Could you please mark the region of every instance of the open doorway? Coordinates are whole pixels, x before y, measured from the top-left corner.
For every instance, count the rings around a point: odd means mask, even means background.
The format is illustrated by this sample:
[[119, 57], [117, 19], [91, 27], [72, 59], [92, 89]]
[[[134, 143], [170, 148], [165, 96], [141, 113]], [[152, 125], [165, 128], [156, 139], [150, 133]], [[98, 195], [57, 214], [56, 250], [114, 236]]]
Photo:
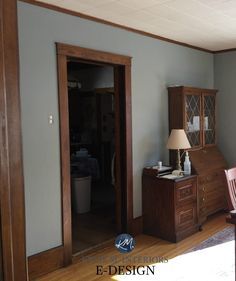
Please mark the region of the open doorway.
[[[133, 226], [133, 207], [132, 154], [132, 137], [131, 114], [131, 58], [126, 56], [63, 44], [57, 42], [58, 79], [59, 93], [60, 133], [61, 171], [62, 195], [62, 233], [63, 243], [62, 247], [63, 253], [63, 264], [66, 266], [72, 262], [72, 227], [71, 196], [72, 192], [71, 185], [71, 156], [79, 157], [84, 155], [88, 158], [95, 158], [94, 163], [99, 163], [99, 159], [103, 159], [104, 163], [99, 169], [99, 175], [103, 174], [103, 170], [110, 174], [112, 180], [111, 165], [111, 155], [113, 154], [115, 181], [113, 182], [114, 188], [108, 189], [111, 193], [115, 192], [115, 225], [116, 233], [127, 232], [132, 234]], [[103, 148], [97, 149], [98, 154], [93, 156], [87, 147], [81, 147], [77, 148], [71, 153], [71, 140], [69, 116], [68, 64], [72, 62], [80, 63], [80, 67], [91, 68], [87, 65], [96, 65], [95, 69], [99, 69], [102, 67], [113, 69], [113, 86], [97, 86], [93, 94], [97, 97], [96, 108], [97, 112], [101, 111], [102, 99], [108, 98], [114, 111], [114, 130], [115, 136], [114, 144], [115, 158], [113, 153], [112, 144], [108, 156], [101, 152]], [[112, 182], [105, 172], [105, 179], [111, 184]], [[102, 119], [99, 126], [103, 126], [103, 121], [106, 122], [107, 118]], [[72, 89], [73, 87], [73, 80], [69, 85]], [[84, 134], [82, 140], [86, 140], [86, 134]], [[81, 141], [81, 136], [77, 136], [77, 140]], [[92, 184], [97, 180], [91, 178]], [[78, 168], [74, 172], [79, 174]], [[89, 179], [87, 179], [87, 187], [89, 183]], [[79, 84], [74, 87], [80, 88]], [[106, 165], [110, 167], [106, 170]], [[88, 177], [92, 175], [87, 173]]]
[[72, 253], [75, 254], [103, 243], [115, 237], [117, 233], [116, 218], [115, 170], [115, 108], [114, 85], [114, 67], [112, 66], [79, 61], [70, 59], [67, 63], [68, 91], [69, 119], [70, 141], [70, 163], [71, 185], [72, 219]]

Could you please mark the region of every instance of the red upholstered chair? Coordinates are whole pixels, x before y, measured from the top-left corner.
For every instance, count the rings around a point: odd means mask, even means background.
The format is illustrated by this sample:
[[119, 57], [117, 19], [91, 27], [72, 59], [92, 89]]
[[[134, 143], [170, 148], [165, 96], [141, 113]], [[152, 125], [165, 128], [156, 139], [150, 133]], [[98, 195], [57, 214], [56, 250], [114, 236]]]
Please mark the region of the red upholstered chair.
[[[227, 183], [226, 196], [227, 198], [228, 208], [230, 212], [230, 214], [231, 215], [227, 216], [226, 221], [229, 223], [234, 224], [235, 228], [235, 242], [236, 240], [236, 167], [229, 169], [224, 171]], [[235, 281], [236, 281], [236, 241], [235, 243]]]
[[226, 194], [229, 211], [236, 210], [236, 167], [229, 169], [224, 171], [225, 173], [227, 183], [227, 187]]

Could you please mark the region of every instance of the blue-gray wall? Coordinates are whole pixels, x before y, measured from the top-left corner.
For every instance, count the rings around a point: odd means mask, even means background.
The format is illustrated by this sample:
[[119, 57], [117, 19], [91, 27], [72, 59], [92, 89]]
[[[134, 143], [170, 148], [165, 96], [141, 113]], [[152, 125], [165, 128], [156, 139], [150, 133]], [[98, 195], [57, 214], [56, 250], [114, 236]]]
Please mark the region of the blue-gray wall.
[[217, 97], [218, 110], [217, 119], [218, 144], [226, 159], [230, 166], [236, 166], [236, 151], [235, 147], [236, 133], [236, 108], [235, 110], [236, 102], [236, 51], [231, 52], [221, 53], [214, 55], [214, 74], [215, 88], [219, 90]]
[[[132, 91], [133, 149], [134, 217], [141, 215], [141, 178], [142, 168], [148, 164], [154, 164], [158, 159], [166, 163], [168, 159], [168, 152], [165, 147], [165, 143], [168, 136], [168, 121], [167, 86], [175, 84], [209, 88], [213, 88], [213, 55], [173, 44], [146, 37], [113, 27], [75, 17], [18, 2], [19, 30], [20, 70], [20, 86], [22, 110], [23, 148], [25, 185], [26, 211], [27, 254], [31, 255], [61, 244], [61, 206], [60, 173], [59, 132], [57, 86], [57, 74], [55, 42], [61, 42], [114, 53], [132, 56]], [[54, 116], [54, 125], [50, 126], [47, 121], [49, 113]]]

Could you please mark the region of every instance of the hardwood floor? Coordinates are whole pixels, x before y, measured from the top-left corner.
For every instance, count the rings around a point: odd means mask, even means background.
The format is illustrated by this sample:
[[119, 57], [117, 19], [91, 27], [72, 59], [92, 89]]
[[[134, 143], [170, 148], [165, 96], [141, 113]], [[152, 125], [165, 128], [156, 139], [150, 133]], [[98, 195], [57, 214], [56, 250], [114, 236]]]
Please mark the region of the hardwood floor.
[[82, 251], [90, 249], [93, 247], [103, 243], [115, 237], [117, 233], [116, 227], [115, 204], [115, 198], [114, 187], [109, 184], [101, 183], [93, 183], [91, 193], [91, 207], [90, 212], [82, 214], [76, 214], [74, 211], [72, 214], [72, 253], [76, 254]]
[[[131, 253], [123, 255], [118, 252], [114, 246], [114, 242], [111, 242], [102, 249], [97, 251], [96, 252], [85, 257], [75, 257], [72, 265], [53, 272], [37, 280], [46, 281], [90, 281], [117, 280], [108, 275], [96, 275], [97, 265], [101, 265], [105, 268], [109, 265], [125, 265], [131, 264], [128, 259], [132, 259], [135, 257], [164, 257], [170, 259], [179, 255], [194, 247], [229, 225], [225, 221], [226, 213], [220, 213], [210, 218], [203, 226], [203, 230], [185, 239], [178, 243], [172, 243], [150, 236], [144, 235], [140, 235], [135, 238], [136, 242], [136, 247]], [[143, 262], [132, 262], [132, 265], [146, 264]]]
[[112, 209], [108, 208], [100, 208], [100, 209], [83, 214], [73, 214], [72, 225], [72, 236], [73, 246], [72, 253], [75, 254], [82, 251], [90, 248], [105, 242], [111, 239], [116, 236], [115, 216], [112, 216]]

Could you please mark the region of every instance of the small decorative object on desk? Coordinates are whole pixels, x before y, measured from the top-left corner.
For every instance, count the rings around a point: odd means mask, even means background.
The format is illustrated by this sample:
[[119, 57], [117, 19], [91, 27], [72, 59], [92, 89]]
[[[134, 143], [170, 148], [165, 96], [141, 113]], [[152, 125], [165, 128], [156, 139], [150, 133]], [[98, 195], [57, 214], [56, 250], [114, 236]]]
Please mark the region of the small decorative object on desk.
[[179, 176], [184, 176], [184, 171], [180, 170], [173, 170], [172, 173], [172, 175]]
[[184, 171], [178, 170], [173, 170], [172, 173], [164, 174], [160, 174], [161, 179], [162, 178], [171, 179], [175, 179], [180, 178], [184, 176]]
[[161, 178], [172, 179], [172, 180], [176, 179], [181, 178], [184, 176], [182, 175], [176, 175], [172, 174], [169, 174], [161, 176]]

